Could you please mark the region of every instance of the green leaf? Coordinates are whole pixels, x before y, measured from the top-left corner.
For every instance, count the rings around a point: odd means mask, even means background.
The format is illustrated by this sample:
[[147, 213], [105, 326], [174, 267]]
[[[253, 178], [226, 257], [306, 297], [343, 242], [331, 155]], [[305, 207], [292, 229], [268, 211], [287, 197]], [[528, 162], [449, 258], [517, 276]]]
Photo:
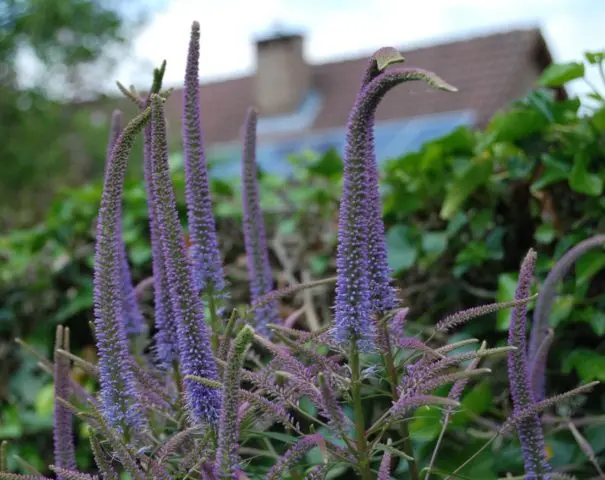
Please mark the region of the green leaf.
[[[518, 278], [518, 273], [505, 273], [498, 276], [498, 286], [496, 300], [498, 302], [505, 302], [514, 299]], [[502, 331], [507, 330], [510, 324], [511, 309], [505, 309], [497, 311], [497, 330]]]
[[309, 171], [325, 177], [332, 177], [342, 173], [343, 169], [343, 162], [338, 153], [334, 148], [331, 148], [324, 153], [318, 161], [308, 167]]
[[605, 52], [601, 51], [598, 52], [586, 52], [585, 51], [584, 56], [588, 63], [592, 65], [596, 65], [605, 61]]
[[552, 224], [546, 223], [539, 226], [534, 233], [534, 237], [537, 242], [543, 244], [550, 244], [554, 240], [556, 232]]
[[559, 87], [573, 80], [583, 77], [585, 72], [584, 65], [578, 62], [568, 62], [570, 63], [553, 64], [546, 68], [538, 80], [539, 85], [547, 87]]
[[479, 416], [486, 412], [491, 407], [493, 397], [489, 383], [484, 380], [463, 396], [460, 410], [452, 416], [452, 426], [461, 426], [467, 424], [471, 419], [469, 412]]
[[501, 112], [495, 114], [488, 127], [488, 131], [491, 132], [491, 143], [500, 142], [514, 142], [520, 139], [526, 138], [538, 132], [540, 132], [547, 126], [549, 122], [546, 116], [542, 113], [530, 107], [514, 107], [514, 108]]
[[578, 320], [589, 324], [597, 336], [601, 337], [605, 335], [605, 313], [600, 310], [590, 307], [583, 309], [578, 313]]
[[563, 323], [569, 319], [569, 316], [573, 308], [575, 301], [575, 297], [572, 295], [558, 295], [554, 300], [552, 305], [552, 309], [549, 321], [549, 325], [553, 328], [556, 328], [559, 324]]
[[600, 196], [603, 191], [603, 180], [598, 175], [589, 173], [587, 167], [589, 160], [589, 156], [584, 153], [578, 153], [575, 158], [574, 163], [569, 180], [569, 186], [576, 192], [591, 196]]
[[569, 177], [570, 171], [569, 165], [560, 160], [553, 157], [545, 153], [541, 158], [544, 169], [542, 174], [532, 185], [530, 189], [532, 193], [536, 192], [543, 189], [547, 186], [565, 180]]
[[594, 351], [586, 349], [576, 349], [563, 359], [562, 371], [567, 374], [574, 370], [577, 372], [582, 382], [587, 382], [595, 380], [601, 381], [605, 381], [605, 356], [602, 355]]
[[605, 267], [605, 252], [593, 250], [586, 253], [579, 258], [575, 264], [576, 278], [576, 286], [582, 286], [590, 282], [593, 276]]
[[386, 239], [388, 250], [388, 261], [389, 267], [393, 269], [396, 274], [401, 272], [409, 268], [415, 263], [418, 253], [417, 249], [410, 240], [409, 228], [401, 225], [395, 225], [389, 229]]
[[447, 246], [448, 239], [446, 232], [428, 232], [423, 235], [422, 240], [422, 247], [425, 252], [429, 254], [439, 255], [444, 252]]
[[448, 185], [447, 192], [440, 213], [440, 217], [445, 220], [450, 220], [458, 212], [460, 208], [472, 193], [489, 179], [492, 169], [492, 163], [491, 158], [484, 158], [477, 161], [473, 161], [462, 176], [456, 179]]

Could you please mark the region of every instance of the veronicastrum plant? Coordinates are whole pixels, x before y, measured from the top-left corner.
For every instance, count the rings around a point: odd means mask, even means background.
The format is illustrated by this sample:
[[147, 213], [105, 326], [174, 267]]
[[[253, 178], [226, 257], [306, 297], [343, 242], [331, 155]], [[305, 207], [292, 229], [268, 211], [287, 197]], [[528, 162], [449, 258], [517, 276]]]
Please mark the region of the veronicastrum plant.
[[[545, 361], [553, 336], [548, 327], [548, 312], [554, 297], [554, 284], [583, 252], [604, 242], [602, 236], [576, 247], [555, 266], [539, 297], [528, 347], [526, 317], [537, 253], [531, 249], [522, 263], [515, 299], [458, 312], [436, 322], [432, 337], [423, 339], [409, 333], [407, 309], [392, 286], [384, 237], [373, 134], [374, 112], [389, 90], [406, 81], [423, 81], [433, 88], [449, 91], [457, 90], [430, 71], [400, 66], [405, 59], [393, 48], [381, 48], [369, 59], [348, 123], [338, 232], [337, 277], [274, 291], [256, 175], [256, 110], [248, 110], [243, 129], [242, 180], [243, 228], [248, 266], [251, 302], [247, 308], [232, 308], [212, 208], [200, 120], [198, 65], [199, 59], [199, 23], [192, 23], [184, 90], [183, 137], [190, 246], [186, 243], [175, 205], [175, 192], [170, 178], [164, 103], [170, 92], [161, 89], [165, 65], [155, 71], [149, 95], [119, 87], [139, 107], [140, 113], [124, 126], [121, 113], [113, 113], [103, 194], [98, 214], [94, 283], [94, 331], [99, 357], [95, 366], [69, 352], [69, 329], [58, 327], [53, 362], [38, 355], [41, 367], [55, 378], [54, 471], [58, 479], [194, 479], [262, 478], [273, 479], [374, 478], [388, 480], [396, 470], [411, 479], [466, 478], [459, 473], [494, 441], [518, 435], [525, 470], [507, 478], [545, 479], [568, 478], [567, 474], [554, 471], [548, 462], [541, 416], [544, 411], [594, 387], [595, 382], [552, 397], [545, 397]], [[459, 468], [446, 472], [437, 467], [443, 438], [468, 383], [492, 371], [480, 365], [487, 358], [491, 364], [506, 357], [513, 410], [508, 418], [496, 426], [477, 455], [459, 461]], [[144, 170], [152, 251], [153, 278], [134, 288], [121, 232], [123, 183], [129, 154], [137, 134], [144, 137]], [[335, 282], [334, 317], [314, 331], [292, 328], [296, 318], [280, 319], [279, 299], [302, 289]], [[448, 334], [472, 319], [504, 308], [513, 308], [507, 346], [491, 347], [474, 339], [447, 343]], [[442, 432], [428, 457], [416, 450], [408, 428], [412, 413], [420, 407], [442, 410]], [[98, 472], [82, 474], [76, 467], [73, 417], [87, 423]], [[72, 361], [100, 382], [98, 394], [90, 394], [69, 376]], [[137, 302], [136, 291], [147, 286], [154, 288], [154, 313], [150, 329]], [[5, 444], [0, 451], [0, 480], [47, 478], [26, 464], [28, 475], [8, 473]], [[599, 475], [603, 476], [596, 456], [570, 417], [563, 419]], [[442, 386], [451, 386], [446, 397], [434, 394]], [[319, 457], [308, 454], [319, 448]]]

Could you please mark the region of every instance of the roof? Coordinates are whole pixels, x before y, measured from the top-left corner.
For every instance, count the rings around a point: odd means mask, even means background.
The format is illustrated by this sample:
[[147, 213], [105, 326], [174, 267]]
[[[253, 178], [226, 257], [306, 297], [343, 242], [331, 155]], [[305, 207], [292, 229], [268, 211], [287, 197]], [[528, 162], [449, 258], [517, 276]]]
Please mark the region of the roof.
[[[519, 96], [519, 79], [531, 63], [535, 65], [536, 75], [550, 63], [551, 58], [539, 29], [515, 30], [409, 50], [401, 49], [408, 65], [433, 71], [448, 82], [458, 87], [459, 92], [451, 93], [433, 90], [420, 82], [412, 82], [393, 89], [379, 107], [376, 116], [376, 122], [455, 111], [474, 111], [477, 124], [482, 124], [499, 108]], [[336, 62], [311, 65], [312, 85], [321, 97], [319, 111], [304, 133], [308, 134], [344, 126], [358, 90], [362, 74], [371, 52], [360, 57]], [[246, 109], [254, 104], [254, 76], [246, 76], [200, 85], [200, 97], [205, 141], [208, 145], [238, 141]], [[182, 111], [182, 91], [176, 90], [170, 97], [166, 105], [167, 116], [171, 124], [180, 124]]]

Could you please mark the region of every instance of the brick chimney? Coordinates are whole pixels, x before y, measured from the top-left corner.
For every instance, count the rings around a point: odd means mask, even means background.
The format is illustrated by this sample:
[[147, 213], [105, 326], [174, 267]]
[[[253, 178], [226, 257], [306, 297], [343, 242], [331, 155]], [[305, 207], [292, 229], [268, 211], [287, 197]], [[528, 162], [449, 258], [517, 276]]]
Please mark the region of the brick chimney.
[[303, 49], [304, 39], [303, 35], [299, 34], [278, 33], [256, 41], [255, 101], [261, 115], [275, 115], [291, 113], [301, 104], [310, 88], [310, 67], [305, 61]]

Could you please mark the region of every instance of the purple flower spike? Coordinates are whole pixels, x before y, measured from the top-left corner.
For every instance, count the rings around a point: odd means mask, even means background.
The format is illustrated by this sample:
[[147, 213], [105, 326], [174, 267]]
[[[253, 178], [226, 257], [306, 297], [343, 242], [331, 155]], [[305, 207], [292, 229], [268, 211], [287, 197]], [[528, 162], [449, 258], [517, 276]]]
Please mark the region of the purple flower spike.
[[[152, 269], [154, 281], [154, 322], [156, 329], [154, 337], [154, 353], [157, 364], [164, 369], [168, 369], [175, 364], [178, 358], [177, 334], [176, 321], [172, 310], [166, 270], [160, 243], [160, 234], [157, 217], [155, 197], [152, 185], [152, 160], [151, 156], [152, 144], [152, 134], [151, 125], [147, 124], [144, 130], [144, 175], [147, 198], [152, 257]], [[156, 94], [161, 87], [161, 80], [165, 63], [162, 68], [155, 72], [154, 84], [151, 91]], [[150, 102], [147, 98], [146, 106], [150, 107]]]
[[[395, 290], [391, 283], [391, 271], [388, 265], [387, 254], [384, 232], [384, 223], [382, 217], [382, 205], [379, 187], [379, 174], [376, 160], [374, 134], [374, 114], [366, 118], [366, 125], [368, 137], [368, 148], [366, 166], [368, 174], [369, 196], [369, 206], [367, 210], [368, 229], [369, 282], [371, 307], [373, 313], [380, 315], [389, 310], [393, 309], [398, 305]], [[391, 47], [385, 47], [380, 49], [370, 58], [362, 79], [361, 91], [386, 68], [390, 65], [403, 62], [404, 58], [397, 50]]]
[[535, 388], [534, 392], [536, 401], [543, 400], [545, 395], [545, 371], [548, 352], [548, 345], [540, 351], [540, 348], [547, 337], [551, 310], [556, 294], [556, 285], [563, 278], [578, 259], [589, 250], [605, 245], [605, 235], [596, 235], [579, 243], [569, 250], [552, 268], [540, 289], [540, 294], [537, 300], [533, 315], [533, 319], [529, 347], [529, 358], [532, 365], [533, 383]]
[[191, 252], [194, 268], [194, 276], [198, 290], [204, 290], [210, 294], [223, 292], [225, 284], [222, 262], [218, 242], [209, 185], [207, 165], [203, 145], [200, 117], [199, 78], [199, 52], [200, 26], [198, 22], [193, 22], [187, 60], [183, 101], [184, 107], [182, 128], [184, 143], [184, 164], [186, 175], [186, 198], [191, 245]]
[[[134, 288], [125, 244], [122, 237], [121, 212], [120, 219], [118, 238], [120, 239], [120, 245], [122, 287], [124, 321], [127, 334], [132, 335], [137, 335], [145, 332], [145, 322], [141, 312], [134, 292]], [[123, 113], [117, 109], [112, 114], [108, 144], [105, 158], [109, 159], [115, 143], [123, 129]]]
[[[54, 362], [55, 400], [54, 411], [54, 453], [55, 465], [59, 467], [72, 470], [76, 468], [75, 451], [73, 431], [72, 416], [71, 412], [56, 399], [60, 398], [69, 402], [71, 392], [69, 375], [70, 369], [69, 364], [69, 360], [58, 353], [57, 350], [61, 349], [69, 351], [69, 330], [61, 326], [57, 326], [56, 335]], [[58, 475], [56, 480], [65, 480], [63, 476]]]
[[[151, 97], [152, 113], [152, 174], [156, 219], [160, 230], [161, 246], [167, 274], [172, 307], [175, 316], [177, 327], [179, 358], [183, 376], [192, 375], [218, 381], [217, 367], [210, 344], [208, 328], [205, 322], [202, 303], [194, 287], [193, 272], [186, 252], [183, 232], [179, 221], [174, 192], [169, 173], [165, 118], [164, 114], [163, 99], [154, 93]], [[194, 419], [216, 425], [218, 420], [221, 403], [221, 395], [219, 391], [187, 378], [184, 382], [187, 406]]]
[[[369, 269], [370, 265], [368, 248], [370, 227], [367, 210], [371, 200], [372, 185], [367, 166], [369, 158], [373, 158], [372, 136], [368, 127], [368, 120], [373, 118], [375, 110], [383, 97], [393, 87], [401, 83], [412, 80], [424, 80], [433, 87], [452, 91], [456, 90], [432, 73], [421, 69], [396, 68], [380, 74], [369, 83], [358, 97], [349, 117], [345, 152], [343, 193], [340, 205], [337, 258], [337, 275], [335, 315], [335, 336], [337, 341], [344, 345], [354, 340], [359, 350], [363, 352], [371, 351], [374, 347], [374, 328], [369, 316], [373, 313], [372, 296]], [[387, 270], [380, 275], [384, 278], [388, 278], [389, 274]]]
[[[251, 295], [251, 303], [255, 303], [260, 298], [273, 290], [273, 281], [267, 246], [264, 222], [260, 204], [257, 180], [256, 155], [256, 136], [257, 112], [252, 108], [248, 110], [244, 127], [244, 144], [242, 170], [243, 226]], [[278, 302], [274, 300], [265, 303], [254, 311], [255, 324], [253, 328], [263, 336], [270, 336], [271, 332], [267, 329], [266, 325], [279, 323]]]
[[[526, 327], [527, 305], [522, 303], [513, 309], [510, 322], [508, 345], [518, 348], [508, 353], [508, 374], [515, 415], [535, 404], [533, 393], [527, 357]], [[517, 423], [517, 431], [521, 444], [526, 478], [534, 480], [545, 480], [550, 478], [551, 468], [547, 461], [545, 448], [544, 435], [538, 414], [536, 413]], [[535, 251], [530, 249], [521, 266], [516, 292], [515, 299], [527, 298], [530, 292], [537, 256]]]
[[102, 405], [108, 422], [118, 430], [122, 430], [125, 425], [136, 429], [143, 428], [145, 423], [138, 400], [136, 380], [132, 368], [132, 358], [129, 353], [127, 336], [123, 320], [122, 271], [120, 239], [121, 208], [123, 185], [128, 156], [137, 133], [141, 131], [149, 118], [150, 110], [146, 110], [129, 123], [116, 141], [108, 160], [102, 198], [98, 216], [94, 274], [94, 299], [95, 331], [99, 355], [99, 365]]

